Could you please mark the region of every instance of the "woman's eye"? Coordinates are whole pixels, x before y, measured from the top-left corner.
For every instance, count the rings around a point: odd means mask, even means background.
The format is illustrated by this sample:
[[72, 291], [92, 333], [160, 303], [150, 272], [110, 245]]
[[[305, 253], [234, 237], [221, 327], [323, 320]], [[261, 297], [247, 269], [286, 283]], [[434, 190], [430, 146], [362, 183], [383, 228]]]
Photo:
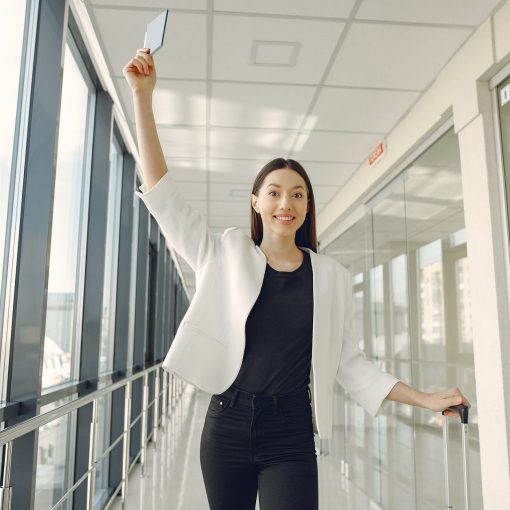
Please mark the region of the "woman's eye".
[[[297, 193], [294, 195], [299, 195], [299, 198], [302, 198], [303, 196], [303, 194], [301, 193]], [[269, 194], [270, 195], [273, 193], [277, 193], [274, 191], [270, 191]]]

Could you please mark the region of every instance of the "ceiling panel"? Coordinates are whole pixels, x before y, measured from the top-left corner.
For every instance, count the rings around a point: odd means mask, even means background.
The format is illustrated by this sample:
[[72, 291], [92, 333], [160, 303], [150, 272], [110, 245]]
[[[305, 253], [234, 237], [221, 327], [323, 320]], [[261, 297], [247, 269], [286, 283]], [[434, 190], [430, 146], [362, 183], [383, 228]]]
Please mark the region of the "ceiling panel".
[[402, 115], [416, 100], [420, 94], [416, 92], [410, 92], [345, 88], [327, 88], [322, 89], [318, 99], [305, 125], [305, 129], [319, 129], [386, 133], [391, 129]]
[[207, 179], [206, 160], [204, 159], [183, 158], [183, 159], [166, 158], [166, 163], [168, 168], [171, 173], [174, 180], [178, 182], [181, 181], [186, 181], [205, 182]]
[[265, 158], [269, 161], [277, 157], [285, 157], [289, 152], [296, 135], [295, 131], [262, 130], [252, 129], [224, 128], [215, 127], [210, 129], [210, 156], [213, 158]]
[[304, 167], [308, 174], [313, 186], [320, 185], [333, 185], [338, 186], [343, 185], [356, 169], [359, 165], [356, 163], [352, 164], [344, 163], [328, 163], [312, 161], [305, 161], [298, 159], [299, 163]]
[[[174, 13], [169, 18], [165, 38], [165, 43], [155, 56], [158, 77], [163, 78], [206, 79], [206, 14]], [[127, 10], [99, 8], [93, 9], [88, 5], [88, 9], [102, 45], [112, 75], [121, 77], [123, 68], [136, 52], [137, 49], [143, 47], [146, 24], [155, 17], [155, 12], [150, 10]]]
[[[153, 98], [153, 107], [155, 119], [157, 124], [176, 124], [199, 125], [205, 126], [206, 122], [206, 82], [196, 81], [159, 80], [154, 91]], [[131, 90], [124, 77], [116, 79], [117, 87], [119, 91], [128, 116], [128, 121], [134, 123], [134, 110]]]
[[[186, 9], [207, 10], [207, 0], [150, 0], [150, 2], [146, 2], [153, 10], [157, 11], [156, 8], [165, 9]], [[95, 5], [106, 5], [110, 6], [114, 5], [118, 7], [140, 7], [141, 3], [140, 0], [85, 0], [85, 2]], [[157, 12], [152, 15], [155, 17]]]
[[333, 17], [347, 18], [356, 0], [316, 0], [312, 1], [280, 0], [276, 2], [273, 0], [258, 0], [255, 2], [251, 0], [215, 0], [214, 5], [215, 11], [221, 11], [225, 10], [237, 12], [252, 13], [261, 13], [287, 15]]
[[340, 85], [364, 87], [421, 90], [426, 87], [471, 32], [470, 29], [428, 27], [415, 26], [372, 24], [359, 23], [351, 26], [349, 33], [333, 65], [326, 81], [330, 85]]
[[212, 89], [211, 112], [211, 126], [233, 126], [260, 127], [278, 129], [290, 128], [295, 129], [299, 128], [305, 116], [315, 91], [315, 87], [305, 86], [292, 86], [257, 84], [213, 83]]
[[[299, 83], [309, 84], [319, 82], [336, 44], [345, 25], [343, 22], [276, 19], [265, 17], [248, 17], [224, 15], [214, 15], [212, 78], [230, 80]], [[264, 41], [299, 42], [300, 46], [295, 66], [250, 65], [250, 57], [254, 40]]]
[[466, 25], [477, 26], [483, 21], [494, 7], [498, 4], [500, 0], [450, 0], [446, 2], [442, 0], [407, 0], [363, 0], [361, 6], [356, 15], [356, 19], [362, 19], [427, 23]]
[[209, 167], [210, 173], [210, 178], [211, 182], [240, 182], [252, 185], [256, 176], [266, 163], [268, 163], [272, 158], [268, 158], [266, 159], [210, 159], [210, 163]]
[[205, 158], [206, 154], [206, 130], [202, 127], [160, 127], [158, 129], [158, 134], [165, 157], [176, 157]]
[[294, 151], [291, 157], [298, 160], [305, 159], [320, 161], [340, 161], [350, 163], [360, 163], [366, 159], [371, 151], [381, 139], [381, 135], [375, 134], [366, 134], [340, 133], [309, 131], [300, 134]]
[[251, 185], [242, 183], [209, 183], [209, 199], [217, 201], [227, 201], [236, 202], [240, 204], [250, 204], [251, 200]]

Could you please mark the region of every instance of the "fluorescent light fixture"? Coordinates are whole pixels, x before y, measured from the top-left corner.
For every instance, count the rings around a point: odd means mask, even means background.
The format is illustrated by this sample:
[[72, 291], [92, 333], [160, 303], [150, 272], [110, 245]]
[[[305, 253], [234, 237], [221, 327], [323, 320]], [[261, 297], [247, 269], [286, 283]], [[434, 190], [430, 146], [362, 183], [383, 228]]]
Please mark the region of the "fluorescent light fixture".
[[297, 55], [300, 49], [301, 43], [297, 42], [267, 41], [254, 41], [251, 53], [250, 62], [251, 65], [278, 66], [290, 67], [294, 66], [297, 60]]

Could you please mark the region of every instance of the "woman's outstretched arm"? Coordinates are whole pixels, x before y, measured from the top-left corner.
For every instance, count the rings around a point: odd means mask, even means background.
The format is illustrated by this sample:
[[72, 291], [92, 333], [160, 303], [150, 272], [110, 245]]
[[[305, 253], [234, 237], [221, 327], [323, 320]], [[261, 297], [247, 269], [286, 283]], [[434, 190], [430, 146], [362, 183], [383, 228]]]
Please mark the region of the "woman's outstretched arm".
[[141, 163], [141, 167], [147, 191], [155, 185], [168, 170], [157, 132], [152, 105], [153, 90], [156, 82], [156, 72], [153, 57], [148, 53], [149, 49], [139, 49], [136, 54], [123, 69], [123, 73], [132, 90], [138, 146]]
[[[391, 389], [385, 400], [389, 400], [424, 408], [437, 412], [441, 412], [451, 406], [463, 404], [469, 407], [470, 403], [462, 394], [458, 387], [452, 388], [433, 393], [422, 392], [400, 381]], [[447, 411], [444, 413], [449, 416], [457, 416], [457, 414]]]

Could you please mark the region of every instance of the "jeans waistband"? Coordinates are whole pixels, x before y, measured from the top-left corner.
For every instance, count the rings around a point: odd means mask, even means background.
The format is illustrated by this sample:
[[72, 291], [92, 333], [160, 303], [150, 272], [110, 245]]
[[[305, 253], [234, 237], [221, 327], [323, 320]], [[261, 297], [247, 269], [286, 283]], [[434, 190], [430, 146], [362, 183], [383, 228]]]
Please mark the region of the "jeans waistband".
[[296, 402], [308, 396], [308, 401], [311, 402], [311, 392], [309, 386], [307, 386], [293, 392], [277, 394], [260, 394], [248, 392], [235, 386], [232, 386], [217, 397], [224, 397], [230, 399], [230, 406], [233, 407], [238, 403], [251, 405], [253, 409], [257, 402], [264, 406], [272, 403], [275, 413], [277, 412], [278, 404]]

